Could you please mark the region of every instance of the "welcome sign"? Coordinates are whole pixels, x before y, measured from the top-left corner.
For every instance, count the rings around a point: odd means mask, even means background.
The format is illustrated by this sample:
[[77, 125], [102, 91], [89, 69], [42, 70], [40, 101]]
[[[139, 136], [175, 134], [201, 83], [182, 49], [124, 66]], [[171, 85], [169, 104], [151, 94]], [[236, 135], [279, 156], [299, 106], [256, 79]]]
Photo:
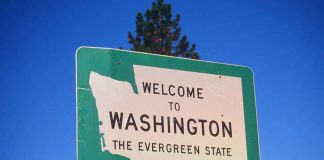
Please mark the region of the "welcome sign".
[[246, 67], [162, 56], [149, 54], [102, 48], [81, 47], [77, 51], [77, 153], [78, 160], [102, 160], [106, 159], [119, 160], [129, 159], [136, 160], [146, 160], [159, 159], [196, 160], [200, 159], [209, 160], [219, 159], [224, 160], [259, 160], [259, 152], [253, 78], [251, 70]]

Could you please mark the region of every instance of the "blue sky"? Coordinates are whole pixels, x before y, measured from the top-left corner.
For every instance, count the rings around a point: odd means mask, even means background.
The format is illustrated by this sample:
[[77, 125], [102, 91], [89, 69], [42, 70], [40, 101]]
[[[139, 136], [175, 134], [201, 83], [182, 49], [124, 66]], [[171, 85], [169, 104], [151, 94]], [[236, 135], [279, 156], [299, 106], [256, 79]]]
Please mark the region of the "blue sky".
[[[285, 160], [289, 159], [300, 160], [310, 159], [315, 160], [323, 159], [324, 147], [323, 135], [324, 131], [324, 66], [324, 1], [305, 0], [301, 1], [276, 0], [272, 1], [234, 1], [214, 0], [202, 1], [194, 0], [186, 2], [178, 0], [174, 1], [167, 0], [173, 7], [173, 13], [178, 13], [182, 16], [180, 24], [184, 34], [188, 35], [189, 40], [197, 44], [197, 49], [203, 60], [220, 62], [250, 66], [254, 70], [261, 154], [262, 160]], [[1, 0], [0, 5], [0, 56], [1, 90], [0, 125], [0, 154], [3, 159], [13, 160], [17, 159], [38, 160], [76, 159], [75, 114], [75, 51], [79, 46], [118, 47], [131, 48], [127, 42], [127, 32], [135, 30], [135, 16], [138, 11], [144, 12], [151, 5], [151, 1], [103, 1], [21, 1]]]

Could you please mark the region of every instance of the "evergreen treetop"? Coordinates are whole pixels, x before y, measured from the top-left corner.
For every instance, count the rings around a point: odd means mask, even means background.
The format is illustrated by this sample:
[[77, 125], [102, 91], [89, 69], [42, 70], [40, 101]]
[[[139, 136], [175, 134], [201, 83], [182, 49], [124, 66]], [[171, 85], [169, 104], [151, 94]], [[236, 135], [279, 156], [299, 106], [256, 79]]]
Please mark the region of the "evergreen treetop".
[[131, 32], [128, 33], [128, 41], [132, 46], [132, 50], [151, 53], [172, 56], [189, 58], [194, 59], [200, 59], [199, 54], [195, 50], [197, 45], [193, 44], [191, 46], [186, 35], [181, 36], [181, 27], [179, 27], [180, 17], [178, 13], [174, 19], [172, 17], [172, 8], [170, 4], [166, 4], [163, 0], [157, 0], [157, 2], [153, 2], [151, 8], [146, 10], [146, 12], [144, 15], [139, 12], [136, 17], [136, 36], [133, 36]]

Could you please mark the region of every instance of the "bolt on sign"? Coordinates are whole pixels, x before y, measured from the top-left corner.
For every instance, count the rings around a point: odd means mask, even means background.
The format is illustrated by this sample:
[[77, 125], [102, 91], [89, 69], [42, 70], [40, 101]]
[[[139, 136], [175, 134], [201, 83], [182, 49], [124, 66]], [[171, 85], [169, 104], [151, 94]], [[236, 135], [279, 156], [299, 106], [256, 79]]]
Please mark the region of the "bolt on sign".
[[178, 160], [259, 160], [259, 150], [256, 113], [253, 77], [252, 71], [248, 67], [178, 58], [114, 49], [82, 47], [77, 50], [76, 58], [77, 116], [77, 160], [84, 160], [165, 160], [169, 159]]

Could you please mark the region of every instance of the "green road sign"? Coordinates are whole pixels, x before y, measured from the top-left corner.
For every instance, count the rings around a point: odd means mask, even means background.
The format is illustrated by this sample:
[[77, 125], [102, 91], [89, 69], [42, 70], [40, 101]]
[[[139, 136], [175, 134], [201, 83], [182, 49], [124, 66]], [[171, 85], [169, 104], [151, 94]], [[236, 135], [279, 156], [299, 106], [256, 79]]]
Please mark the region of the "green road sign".
[[259, 150], [256, 113], [253, 77], [252, 71], [248, 67], [201, 61], [113, 49], [86, 47], [82, 47], [77, 50], [76, 58], [77, 98], [77, 160], [124, 160], [128, 159], [139, 160], [166, 159], [189, 160], [196, 160], [200, 159], [209, 160], [259, 160]]

